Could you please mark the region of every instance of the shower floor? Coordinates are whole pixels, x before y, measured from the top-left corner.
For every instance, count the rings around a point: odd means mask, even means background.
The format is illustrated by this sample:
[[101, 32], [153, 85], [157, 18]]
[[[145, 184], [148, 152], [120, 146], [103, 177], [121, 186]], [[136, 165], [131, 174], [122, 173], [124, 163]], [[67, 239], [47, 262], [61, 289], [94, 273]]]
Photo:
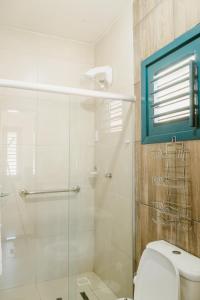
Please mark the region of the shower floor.
[[[62, 300], [67, 300], [67, 290], [66, 288], [67, 278], [63, 278], [59, 279], [38, 283], [36, 287], [34, 284], [20, 287], [3, 290], [0, 291], [0, 299], [3, 300], [55, 300], [58, 298], [62, 298]], [[91, 273], [85, 273], [78, 276], [76, 282], [76, 300], [84, 300], [80, 293], [85, 293], [89, 300], [116, 300], [117, 298], [115, 295], [105, 284], [95, 273], [89, 272]], [[87, 300], [87, 298], [84, 299]]]

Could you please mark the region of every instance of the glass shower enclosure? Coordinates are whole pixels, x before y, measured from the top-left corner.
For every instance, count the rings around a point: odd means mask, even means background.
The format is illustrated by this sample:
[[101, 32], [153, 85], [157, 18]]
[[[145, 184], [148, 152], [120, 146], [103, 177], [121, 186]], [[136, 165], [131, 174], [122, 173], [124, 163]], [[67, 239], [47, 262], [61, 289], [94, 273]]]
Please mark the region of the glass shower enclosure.
[[1, 87], [0, 94], [0, 230], [1, 237], [0, 256], [0, 300], [96, 300], [100, 299], [113, 300], [122, 297], [132, 297], [132, 280], [133, 248], [132, 213], [133, 163], [132, 159], [133, 135], [132, 126], [133, 104], [129, 102], [115, 101], [82, 96], [75, 96], [15, 88]]

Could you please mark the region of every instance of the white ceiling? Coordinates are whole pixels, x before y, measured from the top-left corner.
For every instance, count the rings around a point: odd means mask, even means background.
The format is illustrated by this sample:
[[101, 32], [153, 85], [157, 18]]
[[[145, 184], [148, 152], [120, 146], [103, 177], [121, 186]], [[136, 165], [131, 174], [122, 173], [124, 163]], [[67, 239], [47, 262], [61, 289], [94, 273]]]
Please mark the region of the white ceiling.
[[27, 30], [44, 33], [87, 42], [95, 42], [106, 30], [120, 14], [120, 13], [123, 8], [130, 0], [0, 0], [0, 25], [5, 25]]

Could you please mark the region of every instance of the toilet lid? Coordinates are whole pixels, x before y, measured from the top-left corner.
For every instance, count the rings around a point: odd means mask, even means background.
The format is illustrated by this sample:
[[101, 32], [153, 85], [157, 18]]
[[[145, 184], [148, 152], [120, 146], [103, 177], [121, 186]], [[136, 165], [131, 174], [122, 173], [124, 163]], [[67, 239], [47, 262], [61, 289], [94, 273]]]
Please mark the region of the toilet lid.
[[180, 279], [179, 272], [169, 259], [157, 251], [152, 249], [144, 249], [144, 251], [140, 261], [136, 278], [135, 283], [135, 295], [134, 300], [180, 300]]

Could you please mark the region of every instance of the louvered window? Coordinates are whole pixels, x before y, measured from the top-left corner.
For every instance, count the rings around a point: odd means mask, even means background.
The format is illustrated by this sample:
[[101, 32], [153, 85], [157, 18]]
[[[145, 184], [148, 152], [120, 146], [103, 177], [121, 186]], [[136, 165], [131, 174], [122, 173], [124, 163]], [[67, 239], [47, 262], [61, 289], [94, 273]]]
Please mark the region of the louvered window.
[[112, 101], [109, 103], [109, 107], [110, 125], [110, 132], [118, 132], [122, 131], [123, 124], [122, 121], [122, 102], [120, 101]]
[[16, 176], [17, 174], [17, 133], [15, 132], [8, 132], [7, 137], [7, 175], [10, 176]]
[[162, 124], [169, 122], [177, 121], [185, 119], [190, 119], [191, 126], [195, 125], [195, 121], [197, 102], [197, 67], [195, 63], [195, 56], [193, 55], [185, 59], [164, 70], [159, 72], [154, 75], [152, 83], [153, 95], [153, 121], [155, 125]]
[[[142, 63], [142, 143], [167, 142], [173, 140], [183, 140], [200, 139], [199, 101], [200, 97], [199, 92], [199, 84], [200, 46], [200, 26], [197, 26], [196, 28], [182, 36], [150, 57]], [[193, 40], [190, 38], [194, 34]]]

